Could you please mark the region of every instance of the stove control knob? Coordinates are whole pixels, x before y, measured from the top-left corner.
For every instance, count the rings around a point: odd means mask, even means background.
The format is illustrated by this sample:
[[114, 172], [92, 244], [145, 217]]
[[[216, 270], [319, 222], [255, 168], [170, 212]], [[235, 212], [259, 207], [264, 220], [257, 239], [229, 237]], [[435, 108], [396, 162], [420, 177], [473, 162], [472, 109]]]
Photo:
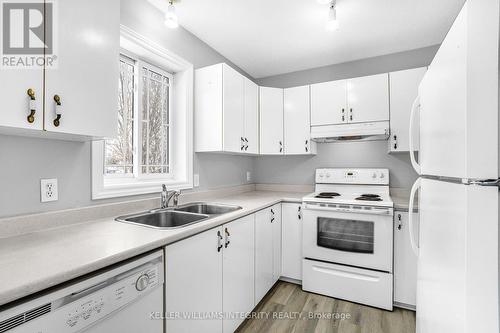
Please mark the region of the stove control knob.
[[372, 178], [376, 178], [377, 176], [377, 174], [375, 173], [373, 173]]
[[329, 178], [330, 176], [330, 174], [328, 173], [326, 173], [326, 178]]
[[136, 280], [136, 284], [135, 284], [137, 291], [142, 291], [146, 289], [148, 287], [149, 283], [149, 277], [147, 274], [143, 274]]
[[381, 173], [380, 176], [381, 179], [385, 178], [384, 177], [384, 173]]

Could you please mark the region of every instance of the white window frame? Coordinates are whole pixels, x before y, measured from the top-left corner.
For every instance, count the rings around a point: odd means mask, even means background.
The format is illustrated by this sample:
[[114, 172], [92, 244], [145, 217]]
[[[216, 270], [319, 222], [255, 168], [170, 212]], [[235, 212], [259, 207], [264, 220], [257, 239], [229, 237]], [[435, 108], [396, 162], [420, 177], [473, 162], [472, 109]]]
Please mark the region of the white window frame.
[[[124, 55], [136, 61], [136, 72], [134, 76], [137, 92], [142, 88], [142, 61], [147, 63], [146, 67], [150, 67], [164, 74], [169, 74], [170, 85], [169, 108], [169, 130], [169, 174], [148, 175], [144, 174], [139, 177], [139, 170], [134, 170], [134, 177], [125, 175], [117, 176], [104, 176], [104, 140], [92, 141], [92, 200], [160, 192], [162, 184], [166, 184], [168, 188], [177, 190], [193, 188], [193, 78], [194, 72], [193, 65], [154, 42], [142, 36], [125, 26], [121, 26], [120, 44]], [[135, 132], [139, 134], [134, 137], [134, 146], [138, 149], [134, 151], [134, 165], [140, 168], [141, 148], [139, 141], [141, 129], [139, 125], [141, 109], [139, 98], [135, 98], [134, 107], [138, 117], [134, 119]]]

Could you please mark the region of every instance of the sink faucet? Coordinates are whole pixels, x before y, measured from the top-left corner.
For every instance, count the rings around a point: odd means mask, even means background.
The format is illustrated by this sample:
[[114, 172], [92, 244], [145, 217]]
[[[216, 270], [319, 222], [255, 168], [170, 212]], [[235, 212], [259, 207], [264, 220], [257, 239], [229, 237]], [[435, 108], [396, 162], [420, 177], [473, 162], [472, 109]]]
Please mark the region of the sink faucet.
[[171, 200], [173, 199], [173, 203], [174, 207], [178, 207], [178, 200], [180, 193], [181, 195], [180, 191], [172, 191], [168, 192], [165, 184], [162, 184], [161, 201], [160, 208], [163, 209], [167, 208], [170, 201]]

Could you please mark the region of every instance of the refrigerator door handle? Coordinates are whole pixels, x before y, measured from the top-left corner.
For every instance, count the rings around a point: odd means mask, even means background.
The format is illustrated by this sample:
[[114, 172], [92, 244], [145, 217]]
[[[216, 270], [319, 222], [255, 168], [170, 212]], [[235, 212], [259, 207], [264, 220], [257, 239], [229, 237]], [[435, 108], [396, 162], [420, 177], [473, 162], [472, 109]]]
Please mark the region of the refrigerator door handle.
[[413, 185], [410, 194], [409, 203], [408, 224], [409, 236], [412, 250], [418, 258], [419, 253], [419, 249], [414, 236], [413, 217], [413, 211], [414, 207], [415, 195], [416, 191], [420, 188], [421, 184], [421, 178], [418, 178]]
[[421, 173], [421, 167], [417, 162], [415, 158], [415, 153], [413, 136], [413, 132], [415, 117], [415, 113], [417, 112], [417, 108], [420, 109], [420, 96], [417, 96], [412, 105], [411, 112], [410, 111], [409, 132], [409, 150], [411, 163], [416, 172], [420, 175]]
[[486, 179], [484, 180], [472, 180], [468, 181], [469, 186], [470, 185], [485, 186], [493, 186], [500, 187], [500, 179]]

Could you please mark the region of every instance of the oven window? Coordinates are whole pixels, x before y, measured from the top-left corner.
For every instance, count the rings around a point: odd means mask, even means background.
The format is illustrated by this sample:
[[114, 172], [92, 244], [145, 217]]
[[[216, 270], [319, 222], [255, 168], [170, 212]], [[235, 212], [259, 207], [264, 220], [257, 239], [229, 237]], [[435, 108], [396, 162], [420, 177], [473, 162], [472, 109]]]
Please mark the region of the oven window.
[[373, 253], [374, 249], [374, 222], [331, 218], [318, 217], [317, 222], [318, 226], [317, 230], [317, 246], [343, 251], [359, 253]]

